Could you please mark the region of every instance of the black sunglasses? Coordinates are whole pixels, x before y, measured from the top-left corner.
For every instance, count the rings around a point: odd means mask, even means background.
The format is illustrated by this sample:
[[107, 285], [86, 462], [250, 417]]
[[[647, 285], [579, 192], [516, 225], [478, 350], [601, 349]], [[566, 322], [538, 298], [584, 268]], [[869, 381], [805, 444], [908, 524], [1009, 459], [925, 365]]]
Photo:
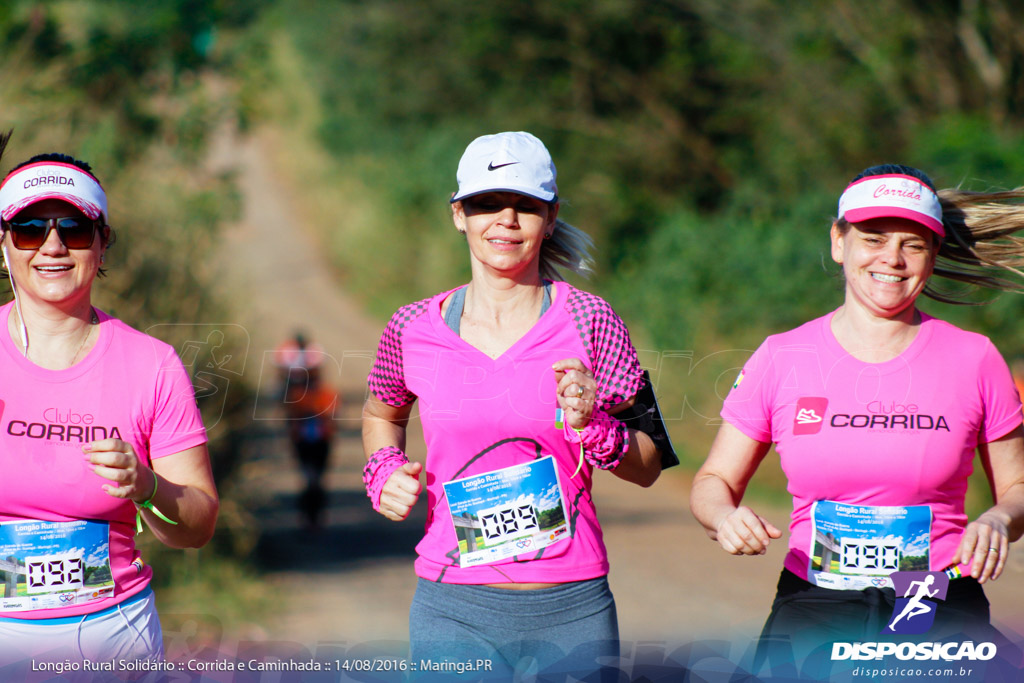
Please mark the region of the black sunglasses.
[[5, 232], [10, 232], [14, 246], [22, 250], [40, 249], [47, 240], [51, 229], [56, 228], [60, 241], [69, 249], [89, 249], [93, 244], [97, 228], [102, 226], [101, 221], [80, 217], [65, 217], [61, 218], [32, 218], [3, 221], [0, 225]]

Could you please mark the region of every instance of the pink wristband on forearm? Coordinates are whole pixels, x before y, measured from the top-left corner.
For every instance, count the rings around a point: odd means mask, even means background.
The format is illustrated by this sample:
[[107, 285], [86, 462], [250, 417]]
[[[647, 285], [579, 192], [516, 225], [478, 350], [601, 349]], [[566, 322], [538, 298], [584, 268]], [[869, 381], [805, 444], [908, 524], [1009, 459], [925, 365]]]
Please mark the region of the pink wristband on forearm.
[[374, 510], [380, 512], [380, 497], [385, 484], [393, 472], [400, 468], [410, 461], [401, 449], [393, 446], [389, 446], [377, 450], [370, 456], [363, 472], [363, 481]]
[[628, 450], [629, 443], [627, 425], [599, 409], [594, 412], [588, 425], [583, 429], [578, 431], [572, 428], [566, 420], [564, 427], [566, 441], [582, 444], [584, 459], [594, 467], [607, 470], [616, 468]]

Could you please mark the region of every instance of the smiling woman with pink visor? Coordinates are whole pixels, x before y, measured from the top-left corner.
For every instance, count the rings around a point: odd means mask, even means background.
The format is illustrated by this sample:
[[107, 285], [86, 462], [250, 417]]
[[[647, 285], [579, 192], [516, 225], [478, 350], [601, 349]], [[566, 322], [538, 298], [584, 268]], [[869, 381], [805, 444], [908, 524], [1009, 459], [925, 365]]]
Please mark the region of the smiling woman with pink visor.
[[188, 376], [172, 347], [131, 328], [92, 306], [91, 289], [113, 239], [105, 192], [87, 164], [59, 153], [36, 156], [10, 171], [0, 186], [0, 223], [3, 255], [15, 300], [0, 308], [0, 471], [0, 570], [5, 578], [5, 591], [0, 603], [0, 662], [152, 660], [162, 657], [162, 635], [150, 583], [152, 571], [135, 547], [134, 537], [146, 524], [165, 545], [181, 548], [203, 546], [212, 536], [218, 505], [203, 428]]
[[[917, 309], [920, 294], [957, 304], [956, 298], [934, 287], [933, 275], [992, 289], [1022, 291], [1021, 285], [1001, 279], [998, 274], [1020, 273], [1024, 250], [1006, 237], [1024, 228], [1023, 191], [984, 194], [953, 190], [938, 192], [926, 174], [908, 166], [888, 165], [869, 168], [855, 178], [842, 194], [830, 234], [832, 259], [841, 266], [845, 282], [845, 301], [837, 310], [791, 331], [769, 337], [746, 363], [724, 404], [720, 431], [692, 486], [691, 511], [725, 551], [737, 555], [760, 555], [782, 534], [778, 526], [741, 503], [746, 485], [774, 443], [793, 498], [788, 555], [758, 652], [775, 660], [805, 657], [814, 650], [838, 641], [882, 640], [896, 597], [894, 572], [935, 572], [931, 580], [948, 581], [948, 593], [937, 611], [935, 634], [991, 635], [988, 603], [980, 584], [1000, 576], [1008, 556], [1008, 545], [1024, 533], [1024, 443], [1020, 401], [1005, 361], [986, 337], [959, 329]], [[965, 512], [965, 495], [976, 452], [994, 490], [995, 505], [971, 522]]]

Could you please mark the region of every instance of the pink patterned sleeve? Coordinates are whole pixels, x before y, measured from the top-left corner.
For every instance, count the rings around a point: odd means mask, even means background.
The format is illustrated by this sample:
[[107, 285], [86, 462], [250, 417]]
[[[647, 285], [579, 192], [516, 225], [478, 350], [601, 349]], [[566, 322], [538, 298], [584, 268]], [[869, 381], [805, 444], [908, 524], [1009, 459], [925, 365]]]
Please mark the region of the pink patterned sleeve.
[[566, 305], [588, 354], [598, 385], [598, 407], [608, 409], [634, 396], [640, 388], [642, 370], [625, 324], [606, 301], [593, 294], [573, 289]]
[[409, 391], [405, 383], [402, 344], [402, 334], [405, 327], [426, 311], [429, 300], [424, 300], [401, 307], [391, 318], [380, 339], [374, 364], [368, 377], [368, 385], [374, 396], [383, 402], [396, 407], [407, 405], [415, 400], [416, 396]]

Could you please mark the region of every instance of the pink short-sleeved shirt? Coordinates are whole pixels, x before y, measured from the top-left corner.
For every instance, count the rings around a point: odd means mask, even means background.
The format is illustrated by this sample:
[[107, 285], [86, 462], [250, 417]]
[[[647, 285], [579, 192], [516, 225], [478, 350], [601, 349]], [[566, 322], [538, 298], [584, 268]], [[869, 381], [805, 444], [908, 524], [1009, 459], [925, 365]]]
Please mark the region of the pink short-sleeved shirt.
[[[35, 610], [1, 611], [0, 617], [34, 619], [65, 617], [101, 611], [130, 597], [148, 586], [152, 573], [134, 546], [136, 508], [130, 501], [109, 496], [101, 487], [110, 482], [88, 469], [81, 446], [92, 441], [115, 437], [130, 443], [144, 463], [206, 443], [206, 436], [189, 378], [172, 347], [98, 311], [99, 339], [84, 359], [69, 369], [55, 371], [41, 368], [22, 356], [7, 333], [0, 333], [0, 468], [5, 474], [0, 479], [0, 522], [90, 520], [109, 525], [109, 547], [99, 548], [108, 558], [115, 589], [107, 597], [84, 604]], [[6, 330], [12, 304], [0, 307], [0, 330]]]
[[[557, 281], [551, 305], [529, 332], [495, 360], [465, 342], [444, 323], [440, 307], [451, 291], [398, 309], [385, 330], [369, 378], [370, 389], [379, 400], [398, 407], [418, 400], [427, 448], [426, 470], [428, 518], [415, 565], [417, 575], [428, 580], [464, 584], [483, 584], [513, 582], [566, 582], [600, 577], [608, 573], [607, 556], [591, 493], [592, 468], [586, 463], [574, 478], [579, 458], [579, 445], [567, 443], [562, 428], [555, 428], [556, 384], [552, 363], [568, 358], [578, 358], [593, 371], [599, 387], [598, 404], [607, 408], [634, 396], [643, 375], [625, 325], [604, 300]], [[483, 566], [460, 567], [458, 543], [443, 483], [520, 464], [553, 454], [573, 538], [538, 551]]]
[[883, 363], [862, 363], [844, 350], [830, 330], [831, 313], [788, 332], [769, 337], [750, 358], [724, 404], [721, 417], [754, 440], [775, 443], [794, 500], [786, 568], [806, 579], [813, 529], [812, 508], [817, 500], [868, 506], [929, 506], [932, 514], [930, 570], [942, 570], [950, 564], [966, 523], [964, 500], [977, 446], [1002, 437], [1022, 423], [1021, 404], [1005, 361], [988, 339], [922, 313], [922, 324], [912, 344], [898, 357]]

